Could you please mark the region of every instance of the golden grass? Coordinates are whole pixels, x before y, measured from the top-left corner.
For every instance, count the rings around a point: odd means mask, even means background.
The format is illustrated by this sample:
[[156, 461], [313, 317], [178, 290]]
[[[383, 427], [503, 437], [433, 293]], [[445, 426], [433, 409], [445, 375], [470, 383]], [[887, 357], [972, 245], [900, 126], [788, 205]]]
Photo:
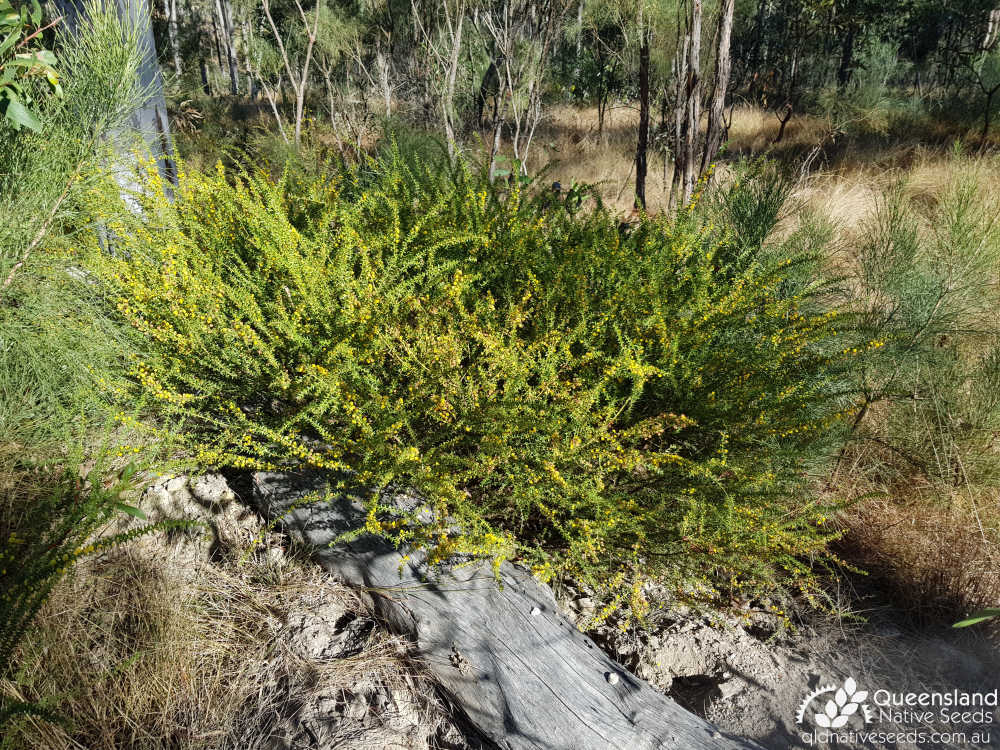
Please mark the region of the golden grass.
[[848, 533], [839, 544], [839, 551], [872, 575], [876, 582], [887, 589], [893, 601], [908, 615], [929, 622], [954, 622], [966, 614], [985, 607], [996, 606], [1000, 597], [1000, 495], [973, 487], [948, 497], [920, 497], [904, 488], [897, 488], [890, 495], [874, 498], [844, 513], [840, 521]]
[[[635, 178], [634, 167], [638, 112], [633, 106], [619, 106], [607, 109], [604, 133], [597, 135], [597, 107], [577, 107], [562, 105], [553, 107], [536, 135], [531, 168], [547, 168], [549, 180], [558, 180], [565, 188], [574, 182], [596, 184], [604, 201], [615, 210], [627, 214], [633, 207]], [[665, 177], [663, 157], [650, 148], [647, 181], [647, 206], [651, 213], [667, 210], [672, 166], [668, 162]]]

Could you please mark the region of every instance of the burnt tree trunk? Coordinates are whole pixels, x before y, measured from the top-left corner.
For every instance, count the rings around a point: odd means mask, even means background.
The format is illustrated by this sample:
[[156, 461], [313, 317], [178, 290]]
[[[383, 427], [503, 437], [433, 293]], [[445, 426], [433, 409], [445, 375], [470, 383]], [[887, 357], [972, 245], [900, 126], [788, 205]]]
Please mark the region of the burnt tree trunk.
[[646, 185], [650, 107], [649, 69], [650, 65], [650, 34], [648, 29], [643, 29], [639, 57], [640, 114], [638, 128], [638, 139], [635, 160], [636, 179], [635, 196], [635, 207], [645, 210], [646, 206]]

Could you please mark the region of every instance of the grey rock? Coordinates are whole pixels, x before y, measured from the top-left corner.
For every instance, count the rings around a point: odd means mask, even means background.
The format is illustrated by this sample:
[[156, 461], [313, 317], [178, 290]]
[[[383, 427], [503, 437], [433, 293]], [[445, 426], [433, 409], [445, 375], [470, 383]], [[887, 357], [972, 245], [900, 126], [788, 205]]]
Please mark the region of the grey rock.
[[235, 499], [235, 495], [223, 476], [217, 473], [209, 473], [198, 477], [189, 483], [190, 490], [197, 501], [211, 508], [218, 508], [226, 506]]

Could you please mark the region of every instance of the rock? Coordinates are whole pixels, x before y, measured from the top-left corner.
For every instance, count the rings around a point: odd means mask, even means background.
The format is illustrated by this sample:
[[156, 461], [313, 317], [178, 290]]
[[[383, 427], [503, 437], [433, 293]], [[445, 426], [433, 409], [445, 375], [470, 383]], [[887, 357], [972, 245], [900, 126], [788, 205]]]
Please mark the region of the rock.
[[224, 477], [220, 474], [212, 472], [198, 477], [191, 482], [189, 486], [192, 494], [202, 504], [213, 509], [224, 507], [235, 499], [235, 494], [229, 486]]
[[151, 485], [144, 490], [142, 497], [142, 503], [151, 507], [165, 512], [170, 503], [170, 495], [164, 486], [160, 485]]
[[718, 685], [718, 689], [722, 700], [730, 700], [741, 692], [745, 688], [746, 684], [742, 680], [736, 679], [732, 679], [723, 682]]
[[160, 483], [169, 494], [173, 495], [187, 489], [188, 479], [186, 475], [181, 475], [170, 478]]
[[369, 635], [374, 627], [374, 621], [360, 618], [348, 611], [339, 602], [331, 602], [311, 611], [294, 614], [287, 627], [289, 649], [299, 657], [308, 660], [321, 660], [347, 657], [361, 652]]

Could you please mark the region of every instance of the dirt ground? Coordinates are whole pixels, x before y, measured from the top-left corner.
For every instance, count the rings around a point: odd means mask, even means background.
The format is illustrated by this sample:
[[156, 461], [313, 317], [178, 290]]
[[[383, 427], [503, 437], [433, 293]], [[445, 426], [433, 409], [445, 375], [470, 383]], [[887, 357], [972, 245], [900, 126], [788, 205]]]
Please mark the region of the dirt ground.
[[[885, 699], [883, 693], [951, 693], [960, 691], [989, 693], [1000, 688], [1000, 657], [995, 639], [979, 629], [957, 630], [944, 626], [904, 626], [892, 608], [872, 602], [873, 593], [867, 599], [866, 624], [817, 620], [793, 633], [776, 632], [764, 622], [748, 625], [735, 618], [709, 619], [679, 607], [662, 615], [649, 635], [608, 637], [604, 645], [635, 672], [723, 730], [752, 739], [773, 750], [792, 748], [882, 748], [900, 750], [940, 748], [1000, 748], [1000, 707], [948, 708], [948, 721], [941, 720], [942, 705], [909, 707], [910, 715], [899, 716], [904, 707], [876, 705]], [[847, 736], [824, 742], [815, 718], [847, 683], [858, 703], [839, 733]], [[572, 601], [566, 613], [579, 621], [585, 613]], [[951, 717], [954, 712], [972, 712], [970, 716]]]

